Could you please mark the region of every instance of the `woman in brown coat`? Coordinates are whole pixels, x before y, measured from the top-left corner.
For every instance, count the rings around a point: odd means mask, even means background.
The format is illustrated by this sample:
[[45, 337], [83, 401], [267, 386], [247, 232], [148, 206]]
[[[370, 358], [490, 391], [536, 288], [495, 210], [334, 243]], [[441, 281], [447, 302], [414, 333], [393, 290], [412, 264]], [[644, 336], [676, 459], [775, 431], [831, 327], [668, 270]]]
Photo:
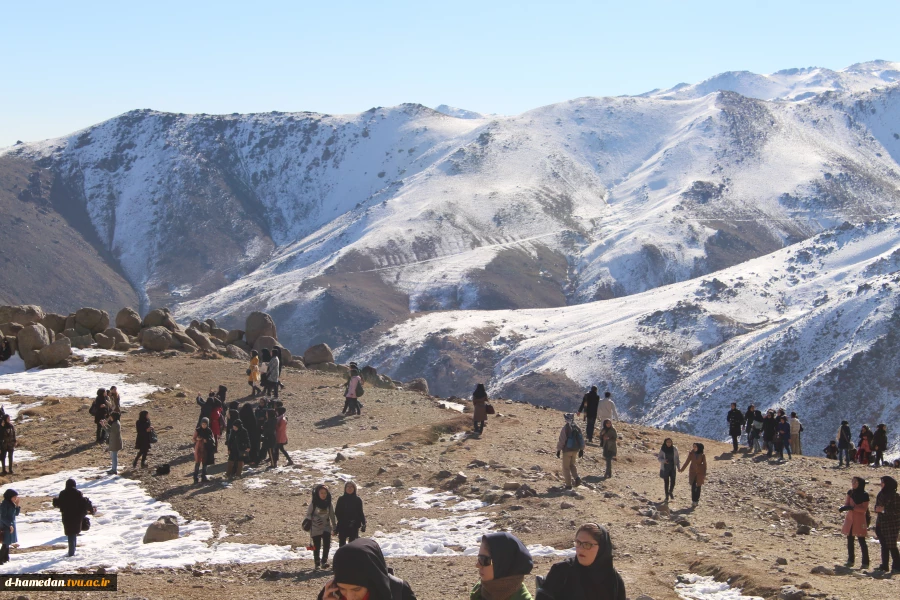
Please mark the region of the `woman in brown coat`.
[[475, 433], [479, 434], [483, 432], [487, 418], [487, 411], [486, 406], [488, 398], [485, 388], [483, 384], [477, 384], [472, 397], [474, 407], [473, 424], [473, 428]]
[[689, 480], [691, 485], [692, 501], [692, 507], [696, 508], [699, 503], [701, 492], [701, 488], [705, 481], [707, 470], [707, 464], [704, 452], [704, 445], [701, 443], [694, 443], [686, 460], [679, 470], [681, 473], [690, 465]]
[[838, 511], [847, 513], [845, 519], [842, 530], [842, 534], [847, 536], [848, 561], [845, 566], [852, 567], [855, 561], [855, 553], [854, 536], [858, 539], [861, 550], [862, 558], [861, 568], [866, 570], [869, 566], [869, 558], [866, 540], [868, 525], [866, 516], [868, 511], [870, 496], [865, 491], [866, 481], [859, 477], [852, 477], [851, 488], [847, 493], [844, 505]]

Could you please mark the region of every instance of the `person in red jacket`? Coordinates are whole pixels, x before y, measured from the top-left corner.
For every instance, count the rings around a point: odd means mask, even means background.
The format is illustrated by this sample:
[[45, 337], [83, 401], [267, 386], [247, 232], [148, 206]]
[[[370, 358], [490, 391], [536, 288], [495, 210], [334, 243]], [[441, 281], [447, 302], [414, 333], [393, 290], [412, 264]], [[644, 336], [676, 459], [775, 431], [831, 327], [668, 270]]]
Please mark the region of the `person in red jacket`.
[[869, 557], [866, 539], [868, 526], [867, 515], [870, 497], [865, 491], [866, 481], [860, 477], [853, 477], [851, 481], [851, 488], [847, 493], [844, 505], [838, 511], [847, 512], [841, 533], [847, 536], [848, 561], [845, 566], [852, 567], [855, 561], [855, 551], [854, 536], [858, 541], [861, 549], [862, 559], [861, 568], [866, 570], [869, 566]]
[[279, 453], [284, 455], [289, 465], [293, 465], [295, 463], [284, 448], [288, 441], [287, 432], [287, 424], [286, 409], [283, 406], [276, 408], [277, 418], [275, 429], [275, 439], [276, 445], [273, 454], [274, 465], [277, 467], [277, 462], [279, 457]]

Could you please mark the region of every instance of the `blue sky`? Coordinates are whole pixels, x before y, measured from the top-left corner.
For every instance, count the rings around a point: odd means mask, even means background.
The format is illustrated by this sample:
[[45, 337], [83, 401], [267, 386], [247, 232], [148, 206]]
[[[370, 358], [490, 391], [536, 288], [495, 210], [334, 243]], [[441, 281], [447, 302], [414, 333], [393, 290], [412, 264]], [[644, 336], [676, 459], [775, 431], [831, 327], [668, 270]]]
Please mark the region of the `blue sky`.
[[634, 94], [683, 82], [695, 82], [729, 69], [767, 73], [790, 67], [822, 66], [837, 69], [872, 59], [900, 60], [896, 29], [900, 16], [900, 2], [681, 1], [557, 2], [321, 2], [90, 2], [2, 3], [0, 10], [0, 147], [66, 134], [136, 108], [209, 113], [296, 111], [348, 113], [410, 101], [435, 106], [442, 103], [488, 113], [515, 114], [535, 107], [576, 97]]

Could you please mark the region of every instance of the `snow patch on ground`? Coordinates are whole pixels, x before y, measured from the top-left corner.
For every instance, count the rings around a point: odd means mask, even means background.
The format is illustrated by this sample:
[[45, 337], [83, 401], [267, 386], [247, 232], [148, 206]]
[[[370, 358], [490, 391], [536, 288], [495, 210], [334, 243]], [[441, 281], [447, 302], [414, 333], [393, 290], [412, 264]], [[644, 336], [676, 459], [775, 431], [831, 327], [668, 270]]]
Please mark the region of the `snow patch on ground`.
[[83, 358], [85, 362], [91, 358], [105, 356], [124, 356], [125, 353], [117, 351], [98, 348], [82, 348], [84, 349], [72, 348], [72, 354]]
[[456, 411], [462, 413], [463, 413], [466, 405], [448, 401], [439, 401], [438, 404], [443, 408]]
[[479, 500], [462, 500], [461, 497], [450, 492], [435, 492], [433, 488], [423, 487], [414, 487], [409, 490], [412, 493], [399, 505], [405, 508], [428, 509], [437, 508], [452, 511], [470, 511], [484, 508], [487, 504]]
[[731, 588], [727, 583], [718, 582], [712, 577], [690, 574], [680, 576], [680, 582], [674, 587], [677, 594], [685, 600], [764, 600], [760, 597], [742, 595], [740, 589]]

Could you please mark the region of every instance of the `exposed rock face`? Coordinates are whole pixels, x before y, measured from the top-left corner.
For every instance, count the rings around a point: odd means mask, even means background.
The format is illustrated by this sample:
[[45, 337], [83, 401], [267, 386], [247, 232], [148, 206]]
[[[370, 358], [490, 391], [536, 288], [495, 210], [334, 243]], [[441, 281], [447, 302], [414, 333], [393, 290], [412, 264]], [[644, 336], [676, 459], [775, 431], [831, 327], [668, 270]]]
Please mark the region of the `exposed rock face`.
[[108, 312], [93, 308], [82, 308], [75, 312], [75, 323], [86, 329], [92, 334], [100, 333], [107, 329], [110, 323]]
[[254, 347], [256, 340], [262, 336], [268, 336], [277, 340], [277, 331], [275, 323], [271, 316], [266, 313], [256, 311], [247, 316], [245, 327], [245, 336], [247, 343]]
[[253, 349], [259, 351], [265, 348], [272, 349], [280, 346], [275, 338], [265, 335], [258, 337], [253, 345]]
[[103, 333], [99, 333], [94, 336], [94, 339], [98, 347], [102, 349], [110, 350], [114, 347], [116, 342], [114, 340]]
[[240, 348], [234, 345], [230, 344], [226, 346], [226, 354], [231, 358], [239, 360], [249, 360], [250, 358], [249, 354], [248, 354]]
[[141, 329], [142, 323], [139, 313], [130, 307], [127, 307], [122, 309], [117, 313], [115, 321], [116, 328], [117, 328], [129, 335], [134, 336], [138, 335]]
[[334, 363], [334, 356], [330, 347], [327, 344], [323, 343], [308, 348], [304, 353], [303, 358], [304, 363], [309, 366], [325, 363]]
[[143, 541], [144, 544], [158, 542], [170, 541], [179, 538], [179, 528], [176, 516], [167, 515], [161, 517], [147, 528]]
[[43, 311], [39, 306], [31, 305], [20, 305], [18, 306], [0, 306], [0, 323], [18, 323], [24, 326], [29, 324], [41, 322], [45, 315]]
[[227, 339], [228, 335], [228, 331], [224, 329], [216, 327], [211, 327], [209, 332], [211, 336], [224, 343]]
[[197, 347], [206, 352], [216, 352], [217, 350], [215, 345], [205, 333], [194, 328], [187, 328], [186, 333]]
[[173, 340], [172, 333], [166, 328], [162, 326], [155, 326], [142, 330], [141, 335], [141, 345], [148, 350], [155, 351], [163, 351], [168, 349]]
[[45, 327], [38, 323], [34, 323], [22, 328], [17, 335], [17, 341], [18, 351], [25, 364], [26, 370], [42, 365], [38, 353], [43, 347], [48, 346], [51, 342], [50, 337]]
[[23, 325], [14, 322], [10, 323], [8, 322], [0, 324], [0, 333], [7, 337], [16, 337], [19, 331], [23, 330]]
[[423, 378], [416, 378], [411, 381], [404, 384], [404, 389], [414, 391], [419, 391], [425, 394], [429, 394], [429, 389], [428, 382]]
[[44, 366], [54, 366], [63, 362], [71, 356], [72, 352], [71, 342], [68, 337], [59, 336], [61, 337], [51, 344], [44, 347], [39, 351], [38, 355], [41, 362]]
[[114, 340], [115, 343], [128, 342], [130, 341], [127, 335], [121, 330], [117, 328], [107, 328], [102, 334]]
[[149, 328], [162, 326], [170, 331], [176, 331], [179, 327], [171, 316], [170, 311], [165, 308], [160, 309], [155, 309], [149, 312], [145, 317], [143, 323], [144, 327]]
[[229, 330], [224, 340], [226, 344], [232, 344], [237, 341], [243, 340], [244, 336], [244, 330]]
[[67, 317], [62, 315], [54, 313], [47, 313], [41, 321], [41, 323], [47, 330], [56, 334], [62, 334], [65, 328]]

